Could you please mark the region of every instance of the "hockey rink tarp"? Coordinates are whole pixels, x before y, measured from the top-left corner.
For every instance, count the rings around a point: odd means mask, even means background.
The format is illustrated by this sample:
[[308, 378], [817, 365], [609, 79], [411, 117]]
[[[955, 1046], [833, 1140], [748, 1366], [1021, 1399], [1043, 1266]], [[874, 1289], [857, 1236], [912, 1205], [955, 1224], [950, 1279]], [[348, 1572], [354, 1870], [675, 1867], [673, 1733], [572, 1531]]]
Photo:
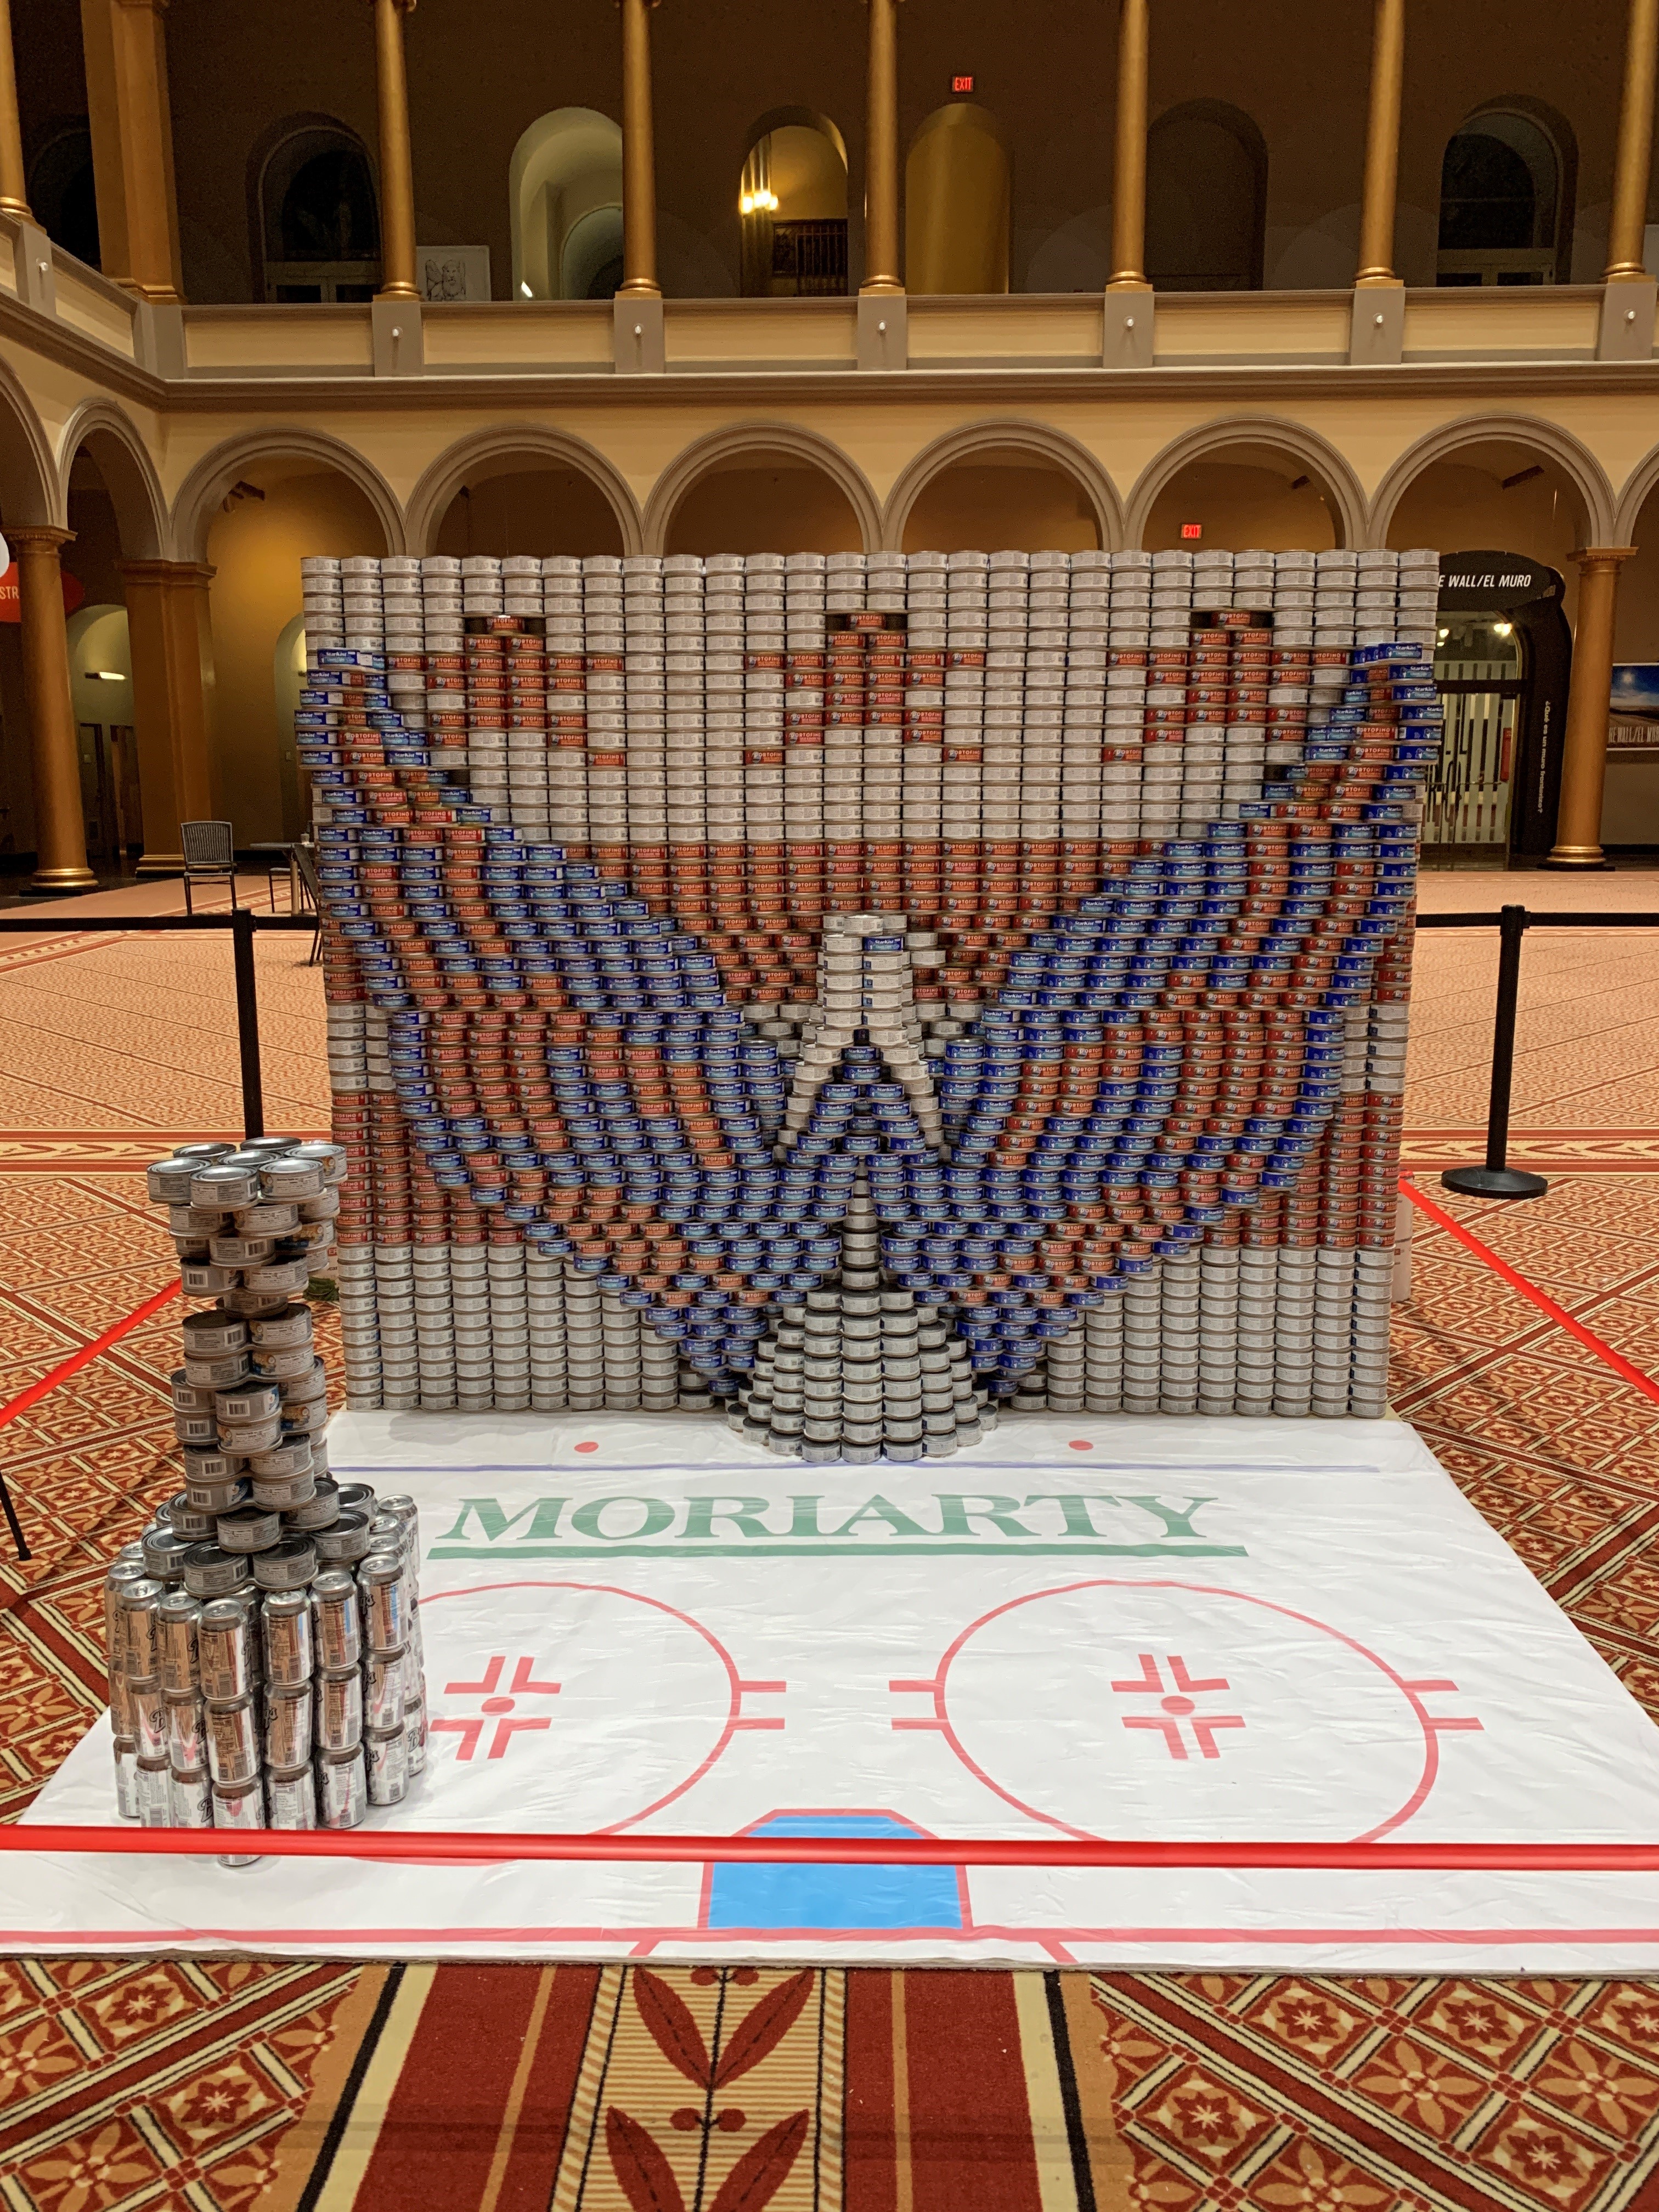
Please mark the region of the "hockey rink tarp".
[[[422, 1611], [432, 1725], [426, 1773], [404, 1805], [370, 1814], [373, 1826], [508, 1832], [1296, 1841], [1652, 1842], [1659, 1838], [1659, 1731], [1402, 1423], [1015, 1418], [972, 1455], [902, 1466], [805, 1468], [685, 1418], [343, 1414], [331, 1431], [332, 1471], [416, 1497], [422, 1513]], [[410, 1957], [752, 1959], [1401, 1970], [1632, 1972], [1659, 1965], [1659, 1875], [535, 1863], [464, 1867], [268, 1858], [240, 1870], [192, 1858], [12, 1855], [0, 1861], [5, 1945], [15, 1951], [161, 1949]], [[37, 1822], [110, 1823], [115, 1799], [106, 1717], [76, 1749], [26, 1817]]]

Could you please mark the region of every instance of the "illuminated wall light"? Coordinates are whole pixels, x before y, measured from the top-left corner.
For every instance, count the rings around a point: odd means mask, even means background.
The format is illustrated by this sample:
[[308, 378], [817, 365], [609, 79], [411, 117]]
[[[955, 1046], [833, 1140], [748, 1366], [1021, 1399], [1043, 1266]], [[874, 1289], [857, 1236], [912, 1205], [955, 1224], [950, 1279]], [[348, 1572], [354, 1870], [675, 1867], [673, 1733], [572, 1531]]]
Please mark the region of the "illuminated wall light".
[[118, 683], [125, 682], [129, 678], [121, 672], [105, 670], [87, 670], [84, 673], [88, 680], [94, 680]]
[[520, 289], [521, 295], [527, 299], [534, 298], [532, 289], [527, 281], [521, 280]]
[[1504, 621], [1494, 623], [1493, 627], [1495, 635], [1506, 639], [1513, 635], [1513, 623]]

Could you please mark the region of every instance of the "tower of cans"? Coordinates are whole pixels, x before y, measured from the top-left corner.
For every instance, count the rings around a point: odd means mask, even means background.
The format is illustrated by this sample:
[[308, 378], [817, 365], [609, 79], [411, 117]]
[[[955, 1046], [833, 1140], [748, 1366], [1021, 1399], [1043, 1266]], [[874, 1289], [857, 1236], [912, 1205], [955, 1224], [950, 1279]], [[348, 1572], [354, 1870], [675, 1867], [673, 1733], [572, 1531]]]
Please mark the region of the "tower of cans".
[[419, 1627], [417, 1514], [412, 1500], [335, 1481], [328, 1473], [326, 1376], [313, 1346], [311, 1309], [296, 1295], [329, 1265], [346, 1157], [337, 1146], [276, 1138], [186, 1146], [148, 1170], [149, 1196], [166, 1208], [186, 1297], [213, 1300], [185, 1318], [182, 1365], [171, 1380], [185, 1486], [111, 1565], [106, 1585], [106, 1620], [118, 1810], [149, 1825], [245, 1831], [356, 1825], [370, 1803], [398, 1803], [425, 1763], [425, 1704]]
[[1381, 1414], [1421, 798], [1443, 720], [1432, 678], [1438, 556], [1340, 550], [320, 560], [302, 563], [309, 675], [297, 726], [319, 848], [336, 1136], [351, 1161], [337, 1261], [350, 1401], [387, 1407], [662, 1410], [722, 1404], [781, 1449], [795, 1435], [793, 1376], [819, 1300], [869, 1297], [846, 1252], [874, 1212], [878, 1298], [902, 1297], [968, 1369], [981, 1420], [951, 1417], [957, 1443], [992, 1410]]

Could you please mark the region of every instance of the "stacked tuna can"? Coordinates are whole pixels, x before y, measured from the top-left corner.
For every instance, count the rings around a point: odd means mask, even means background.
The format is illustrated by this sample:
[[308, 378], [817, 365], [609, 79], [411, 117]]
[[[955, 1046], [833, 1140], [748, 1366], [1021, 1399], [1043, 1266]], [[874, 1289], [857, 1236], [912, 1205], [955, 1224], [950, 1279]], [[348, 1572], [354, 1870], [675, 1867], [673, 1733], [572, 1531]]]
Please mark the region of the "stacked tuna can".
[[397, 1803], [425, 1762], [425, 1703], [417, 1611], [416, 1509], [407, 1497], [378, 1501], [367, 1486], [337, 1484], [327, 1473], [325, 1375], [313, 1347], [311, 1309], [295, 1297], [329, 1258], [345, 1155], [334, 1145], [260, 1138], [239, 1149], [221, 1143], [189, 1146], [149, 1170], [150, 1196], [167, 1206], [186, 1295], [215, 1300], [184, 1321], [184, 1363], [171, 1382], [185, 1482], [142, 1538], [112, 1563], [105, 1591], [118, 1809], [150, 1825], [237, 1830], [356, 1826], [370, 1803]]
[[[791, 1403], [815, 1299], [898, 1298], [969, 1367], [978, 1423], [952, 1388], [952, 1434], [982, 1427], [985, 1411], [1380, 1414], [1383, 1382], [1419, 821], [1443, 719], [1432, 680], [1437, 558], [1431, 552], [1107, 552], [672, 556], [306, 563], [308, 684], [296, 726], [311, 781], [323, 893], [335, 1134], [351, 1162], [340, 1222], [343, 1333], [353, 1404], [434, 1410], [665, 1410], [718, 1403], [749, 1433], [818, 1448]], [[846, 1263], [872, 1210], [878, 1281]]]

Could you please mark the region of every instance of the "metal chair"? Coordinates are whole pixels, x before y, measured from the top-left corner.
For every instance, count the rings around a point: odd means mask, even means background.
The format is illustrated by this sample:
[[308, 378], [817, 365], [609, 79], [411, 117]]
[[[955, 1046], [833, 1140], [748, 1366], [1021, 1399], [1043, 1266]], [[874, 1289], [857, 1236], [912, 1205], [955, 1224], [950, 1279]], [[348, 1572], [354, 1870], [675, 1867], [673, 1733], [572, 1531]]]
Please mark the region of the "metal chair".
[[296, 867], [302, 892], [313, 909], [315, 918], [312, 948], [307, 964], [316, 965], [320, 957], [321, 939], [322, 890], [313, 849], [303, 842], [291, 847], [291, 857]]
[[225, 882], [228, 886], [232, 909], [238, 906], [236, 887], [233, 823], [228, 821], [204, 820], [180, 823], [185, 867], [184, 878], [187, 914], [193, 914], [192, 887], [198, 884]]

